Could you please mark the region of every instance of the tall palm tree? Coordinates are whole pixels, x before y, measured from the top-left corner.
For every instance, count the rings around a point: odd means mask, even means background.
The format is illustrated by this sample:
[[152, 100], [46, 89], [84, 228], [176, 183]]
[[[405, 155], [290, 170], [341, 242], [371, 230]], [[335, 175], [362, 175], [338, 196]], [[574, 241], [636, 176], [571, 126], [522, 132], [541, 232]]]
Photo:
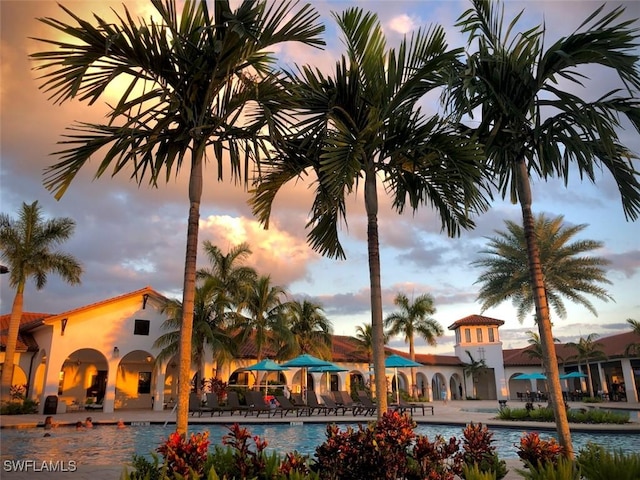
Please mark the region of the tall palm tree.
[[[367, 358], [369, 363], [372, 363], [373, 359], [373, 342], [372, 327], [370, 323], [356, 326], [355, 332], [356, 346], [356, 352], [364, 354]], [[383, 339], [385, 346], [389, 340], [389, 336], [387, 332], [384, 332]]]
[[[461, 16], [458, 24], [475, 45], [465, 64], [454, 78], [458, 80], [457, 88], [450, 89], [445, 103], [462, 115], [481, 111], [479, 124], [470, 129], [485, 146], [490, 176], [495, 182], [502, 196], [519, 203], [521, 207], [537, 324], [549, 371], [550, 395], [560, 443], [570, 459], [574, 454], [561, 388], [538, 245], [535, 236], [530, 175], [545, 179], [556, 176], [568, 182], [570, 171], [595, 182], [597, 166], [613, 175], [621, 194], [624, 212], [628, 219], [635, 220], [640, 212], [640, 183], [631, 161], [634, 156], [622, 143], [619, 136], [619, 120], [625, 117], [637, 132], [640, 127], [640, 76], [637, 51], [639, 30], [632, 23], [619, 19], [625, 8], [616, 8], [607, 13], [599, 8], [574, 32], [545, 48], [545, 29], [543, 25], [517, 32], [518, 15], [508, 24], [504, 24], [504, 4], [483, 0], [472, 0], [472, 7]], [[624, 87], [609, 92], [593, 101], [585, 100], [571, 92], [570, 86], [588, 86], [583, 66], [599, 66], [612, 78], [618, 77]], [[558, 85], [560, 79], [567, 84]]]
[[1, 400], [8, 400], [14, 371], [14, 359], [24, 302], [24, 292], [27, 281], [33, 279], [38, 290], [45, 288], [49, 273], [56, 273], [66, 282], [72, 285], [79, 284], [83, 269], [78, 260], [70, 254], [57, 250], [58, 246], [70, 238], [75, 230], [75, 222], [68, 217], [45, 219], [37, 200], [29, 205], [23, 203], [17, 220], [4, 213], [0, 214], [0, 257], [9, 269], [9, 284], [15, 291], [7, 335], [5, 354], [1, 380]]
[[[590, 295], [604, 301], [610, 300], [611, 296], [599, 284], [609, 284], [604, 267], [611, 262], [601, 257], [588, 254], [603, 247], [603, 243], [592, 240], [574, 240], [574, 237], [587, 228], [586, 224], [571, 226], [563, 224], [564, 216], [549, 218], [542, 213], [534, 217], [534, 233], [537, 240], [541, 270], [544, 277], [544, 294], [548, 303], [560, 318], [566, 318], [566, 309], [562, 298], [567, 298], [582, 305], [597, 317], [597, 311], [586, 295]], [[478, 252], [484, 256], [471, 264], [484, 269], [477, 281], [481, 286], [478, 297], [482, 302], [482, 311], [486, 310], [510, 299], [517, 310], [518, 319], [522, 322], [535, 306], [535, 301], [530, 279], [525, 229], [520, 225], [511, 221], [505, 221], [507, 231], [496, 231], [497, 236], [489, 239], [488, 247]]]
[[97, 178], [111, 169], [112, 176], [126, 169], [139, 184], [146, 180], [154, 187], [163, 176], [167, 181], [179, 172], [185, 160], [189, 162], [189, 206], [183, 292], [183, 309], [176, 432], [187, 433], [190, 360], [197, 259], [199, 215], [204, 179], [205, 151], [212, 146], [212, 153], [205, 156], [217, 162], [217, 179], [222, 179], [224, 162], [228, 161], [232, 177], [238, 179], [247, 176], [248, 161], [258, 152], [261, 126], [257, 115], [262, 105], [276, 103], [281, 94], [272, 74], [274, 58], [268, 50], [284, 42], [292, 41], [318, 47], [324, 44], [319, 36], [325, 28], [318, 23], [318, 14], [308, 5], [298, 8], [296, 2], [243, 1], [234, 12], [227, 0], [214, 1], [214, 15], [210, 15], [206, 0], [186, 0], [181, 15], [177, 12], [175, 0], [150, 0], [162, 21], [137, 17], [127, 10], [114, 21], [97, 17], [85, 21], [65, 7], [61, 7], [72, 20], [69, 24], [53, 18], [39, 19], [54, 31], [56, 38], [39, 40], [54, 48], [31, 55], [42, 72], [42, 87], [56, 104], [75, 98], [92, 104], [98, 101], [109, 85], [122, 79], [129, 83], [120, 100], [110, 111], [108, 124], [77, 123], [63, 142], [65, 149], [57, 153], [61, 160], [46, 171], [45, 186], [60, 198], [80, 170], [97, 151], [105, 150], [96, 173]]
[[289, 329], [294, 338], [293, 342], [294, 348], [289, 353], [291, 357], [302, 353], [307, 353], [317, 357], [329, 360], [332, 358], [332, 339], [333, 329], [331, 321], [325, 315], [321, 305], [307, 300], [293, 300], [288, 303], [288, 309], [287, 313]]
[[[209, 261], [209, 267], [202, 268], [197, 271], [197, 278], [203, 282], [204, 287], [212, 290], [212, 300], [215, 305], [215, 323], [222, 328], [227, 328], [231, 326], [234, 320], [232, 313], [236, 311], [242, 298], [257, 278], [255, 268], [242, 264], [252, 253], [248, 243], [244, 242], [232, 247], [226, 255], [216, 246], [205, 240], [203, 244], [203, 250]], [[216, 361], [216, 378], [219, 373], [223, 363], [232, 359], [229, 349], [223, 349], [215, 353], [214, 357]]]
[[270, 276], [259, 276], [252, 284], [239, 305], [239, 310], [235, 317], [234, 327], [238, 330], [237, 341], [242, 343], [246, 342], [249, 338], [253, 338], [257, 351], [257, 361], [260, 362], [263, 358], [265, 348], [278, 342], [290, 343], [293, 338], [287, 322], [287, 311], [290, 305], [286, 301], [286, 292], [283, 287], [272, 284]]
[[[443, 29], [438, 27], [418, 31], [408, 40], [403, 40], [398, 49], [387, 49], [385, 36], [376, 15], [351, 7], [341, 14], [334, 14], [343, 35], [347, 51], [337, 62], [332, 77], [308, 67], [288, 76], [288, 89], [291, 93], [291, 108], [282, 112], [272, 111], [271, 133], [277, 153], [263, 168], [263, 174], [251, 200], [253, 210], [262, 223], [268, 226], [273, 201], [279, 190], [288, 182], [309, 174], [315, 175], [316, 194], [309, 222], [308, 240], [313, 249], [331, 258], [346, 258], [338, 236], [338, 224], [346, 220], [346, 196], [363, 184], [366, 215], [375, 381], [379, 419], [387, 409], [387, 386], [384, 373], [384, 339], [378, 218], [378, 181], [383, 181], [385, 190], [393, 197], [393, 206], [401, 214], [408, 204], [414, 211], [424, 204], [430, 204], [440, 216], [442, 229], [452, 236], [473, 225], [470, 214], [487, 206], [480, 196], [477, 181], [482, 177], [477, 163], [482, 152], [468, 139], [454, 130], [438, 116], [426, 117], [418, 105], [426, 94], [442, 86], [447, 81], [443, 71], [454, 63], [459, 50], [448, 50]], [[287, 122], [292, 111], [300, 116], [294, 126]]]
[[[400, 334], [404, 335], [406, 341], [409, 345], [409, 349], [410, 359], [415, 362], [415, 336], [416, 334], [426, 340], [429, 345], [435, 346], [437, 342], [437, 337], [442, 336], [444, 331], [441, 325], [434, 319], [430, 316], [435, 314], [436, 310], [433, 297], [429, 294], [424, 294], [419, 296], [411, 302], [406, 295], [402, 293], [398, 293], [394, 300], [394, 304], [401, 309], [399, 311], [388, 314], [384, 321], [387, 332], [390, 336], [395, 336]], [[411, 368], [411, 373], [412, 395], [416, 396], [416, 373], [414, 368]]]
[[[625, 351], [625, 355], [630, 356], [633, 352], [637, 355], [640, 354], [640, 342], [633, 342], [626, 346]], [[626, 320], [631, 327], [633, 333], [640, 337], [640, 321], [639, 321], [630, 318]]]
[[577, 359], [579, 368], [583, 360], [586, 365], [589, 394], [590, 397], [594, 397], [594, 393], [591, 373], [590, 362], [592, 360], [606, 360], [607, 356], [602, 349], [603, 345], [601, 342], [597, 342], [598, 334], [593, 333], [585, 337], [580, 337], [579, 342], [568, 342], [566, 346], [573, 348], [578, 352], [569, 359]]
[[[191, 358], [196, 367], [197, 378], [201, 380], [206, 377], [204, 370], [205, 353], [208, 348], [214, 353], [214, 357], [219, 356], [230, 356], [235, 353], [235, 348], [228, 331], [217, 315], [217, 306], [215, 300], [216, 291], [210, 286], [201, 285], [196, 287], [194, 303], [192, 339], [192, 351]], [[181, 301], [175, 299], [167, 301], [163, 306], [162, 311], [168, 318], [163, 322], [162, 328], [169, 331], [156, 339], [153, 346], [162, 350], [155, 359], [158, 364], [167, 361], [179, 353], [181, 325], [183, 309]], [[200, 386], [196, 381], [196, 389], [200, 390]]]

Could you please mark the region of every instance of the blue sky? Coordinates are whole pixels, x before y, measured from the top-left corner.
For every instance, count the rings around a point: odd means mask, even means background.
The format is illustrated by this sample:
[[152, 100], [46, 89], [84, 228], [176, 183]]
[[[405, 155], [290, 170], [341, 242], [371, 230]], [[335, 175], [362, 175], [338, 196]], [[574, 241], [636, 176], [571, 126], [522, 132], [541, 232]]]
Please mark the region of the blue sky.
[[[62, 133], [74, 120], [101, 121], [106, 108], [72, 102], [54, 107], [39, 89], [27, 55], [37, 50], [38, 44], [27, 37], [47, 36], [36, 16], [64, 17], [54, 1], [5, 1], [0, 2], [2, 48], [0, 194], [1, 212], [15, 216], [22, 202], [40, 201], [46, 215], [73, 218], [77, 224], [75, 236], [63, 246], [83, 263], [85, 270], [82, 286], [69, 287], [52, 275], [42, 292], [29, 283], [25, 295], [25, 311], [58, 313], [149, 285], [170, 296], [180, 296], [182, 281], [188, 207], [185, 173], [156, 190], [130, 183], [127, 175], [93, 180], [98, 159], [82, 172], [59, 202], [42, 187], [42, 169], [54, 162], [53, 152]], [[265, 232], [251, 216], [245, 190], [229, 182], [216, 183], [210, 169], [201, 210], [200, 242], [208, 240], [224, 249], [246, 240], [254, 251], [249, 263], [298, 297], [309, 297], [322, 303], [338, 334], [353, 334], [355, 327], [370, 320], [365, 218], [361, 191], [348, 200], [348, 228], [341, 232], [347, 255], [345, 262], [321, 258], [306, 245], [304, 227], [313, 200], [308, 182], [286, 188], [275, 203], [270, 230]], [[401, 216], [392, 211], [388, 198], [381, 194], [380, 229], [384, 314], [394, 312], [393, 297], [400, 291], [414, 297], [426, 292], [434, 295], [437, 311], [434, 317], [447, 331], [435, 347], [418, 347], [422, 352], [452, 353], [453, 337], [446, 327], [464, 316], [482, 313], [476, 299], [478, 270], [470, 266], [495, 230], [504, 228], [504, 220], [520, 221], [520, 207], [496, 200], [490, 211], [477, 220], [477, 228], [451, 240], [440, 232], [440, 223], [428, 208]], [[575, 174], [566, 188], [561, 181], [533, 182], [534, 212], [564, 216], [566, 224], [588, 224], [581, 237], [604, 242], [604, 248], [595, 253], [612, 261], [606, 274], [612, 284], [607, 287], [615, 302], [594, 301], [599, 317], [567, 301], [567, 319], [554, 318], [554, 332], [563, 342], [591, 333], [606, 335], [623, 331], [626, 318], [640, 319], [640, 260], [639, 223], [626, 222], [614, 182], [604, 173], [595, 186], [581, 182]], [[277, 54], [286, 64], [309, 63], [328, 70], [343, 51], [331, 12], [355, 5], [378, 13], [390, 46], [395, 46], [404, 34], [436, 22], [445, 27], [450, 46], [463, 46], [465, 40], [454, 25], [458, 16], [471, 5], [464, 1], [313, 1], [327, 28], [325, 50], [286, 45]], [[569, 35], [602, 2], [576, 1], [506, 2], [506, 19], [523, 9], [522, 28], [546, 22], [548, 45], [560, 36]], [[531, 317], [520, 325], [510, 302], [483, 313], [505, 321], [500, 334], [506, 348], [526, 345], [525, 331], [535, 328]], [[148, 17], [150, 2], [71, 1], [62, 3], [78, 13], [97, 12], [108, 17], [110, 7], [122, 12], [122, 3]], [[610, 76], [594, 70], [584, 95], [597, 95], [616, 85]], [[13, 295], [4, 276], [0, 281], [0, 313], [10, 312]], [[621, 134], [634, 153], [640, 152], [640, 136], [629, 129]], [[640, 2], [626, 2], [627, 17], [640, 18]], [[108, 94], [106, 101], [118, 98], [115, 91]], [[402, 338], [391, 344], [403, 348]], [[607, 2], [607, 10], [621, 3]]]

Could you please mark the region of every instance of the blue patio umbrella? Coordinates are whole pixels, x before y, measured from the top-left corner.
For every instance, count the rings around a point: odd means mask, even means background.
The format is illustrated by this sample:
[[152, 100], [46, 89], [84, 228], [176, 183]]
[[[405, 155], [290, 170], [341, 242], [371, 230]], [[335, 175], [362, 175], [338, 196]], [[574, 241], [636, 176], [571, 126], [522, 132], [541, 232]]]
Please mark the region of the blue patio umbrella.
[[[281, 365], [270, 359], [265, 359], [255, 364], [244, 368], [242, 370], [255, 371], [261, 371], [266, 372], [270, 372], [275, 371], [279, 372], [288, 370], [289, 369]], [[268, 389], [266, 378], [265, 380], [265, 395], [267, 392], [267, 387]]]
[[325, 366], [310, 367], [308, 371], [312, 373], [327, 373], [327, 391], [330, 391], [330, 373], [344, 372], [348, 370], [341, 367], [332, 363]]
[[399, 389], [397, 369], [400, 368], [419, 367], [423, 365], [421, 364], [396, 354], [393, 354], [385, 359], [385, 368], [394, 368], [394, 373], [396, 382], [396, 400], [399, 405]]
[[512, 378], [515, 380], [547, 380], [547, 376], [542, 373], [538, 372], [533, 372], [535, 373], [526, 373], [520, 374]]
[[306, 403], [306, 392], [304, 388], [306, 384], [306, 376], [308, 368], [319, 367], [326, 367], [332, 364], [332, 362], [321, 359], [305, 353], [298, 356], [282, 364], [283, 367], [298, 367], [302, 369], [301, 388], [304, 398]]
[[571, 372], [560, 375], [559, 379], [585, 378], [589, 377], [588, 376], [588, 375], [581, 372], [575, 371]]

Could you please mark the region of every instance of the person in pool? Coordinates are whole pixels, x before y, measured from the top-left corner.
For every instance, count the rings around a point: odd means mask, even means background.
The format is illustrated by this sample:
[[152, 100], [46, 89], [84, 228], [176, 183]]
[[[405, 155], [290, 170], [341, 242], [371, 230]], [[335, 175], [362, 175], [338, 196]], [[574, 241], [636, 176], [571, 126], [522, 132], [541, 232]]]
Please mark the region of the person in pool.
[[85, 426], [87, 428], [93, 428], [92, 417], [87, 417], [85, 421], [84, 427]]

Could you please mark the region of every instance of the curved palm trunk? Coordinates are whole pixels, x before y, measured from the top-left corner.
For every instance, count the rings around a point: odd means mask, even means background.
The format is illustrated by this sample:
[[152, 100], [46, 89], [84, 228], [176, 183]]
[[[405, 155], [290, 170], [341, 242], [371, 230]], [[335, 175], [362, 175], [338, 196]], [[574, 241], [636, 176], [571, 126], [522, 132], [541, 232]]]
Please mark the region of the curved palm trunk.
[[531, 208], [532, 200], [531, 188], [526, 165], [524, 158], [520, 158], [517, 165], [518, 185], [518, 192], [523, 218], [523, 226], [527, 250], [531, 280], [534, 296], [537, 322], [544, 361], [543, 362], [547, 369], [548, 384], [550, 392], [550, 399], [555, 419], [559, 442], [565, 448], [565, 455], [569, 458], [574, 458], [574, 453], [566, 410], [564, 404], [559, 376], [559, 372], [552, 331], [539, 250], [534, 228], [534, 219]]
[[182, 318], [180, 338], [178, 382], [178, 394], [176, 428], [176, 432], [186, 436], [188, 427], [188, 417], [189, 413], [188, 404], [190, 388], [191, 353], [195, 291], [200, 204], [203, 186], [203, 162], [205, 143], [203, 142], [194, 147], [192, 155], [192, 163], [189, 184], [189, 199], [190, 203], [188, 224], [182, 307]]
[[587, 377], [588, 385], [589, 395], [592, 399], [594, 396], [594, 392], [593, 387], [591, 370], [589, 362], [589, 358], [588, 357], [586, 362], [587, 372]]
[[371, 304], [373, 361], [377, 403], [377, 418], [381, 419], [383, 414], [387, 409], [387, 385], [385, 371], [384, 336], [381, 290], [381, 273], [377, 216], [378, 208], [377, 189], [375, 172], [371, 163], [366, 173], [364, 192], [367, 217], [367, 236], [370, 278], [370, 290]]
[[24, 297], [23, 295], [25, 284], [24, 282], [20, 282], [17, 287], [13, 303], [7, 335], [7, 340], [5, 354], [5, 358], [2, 371], [1, 383], [1, 400], [6, 401], [10, 400], [10, 390], [12, 385], [14, 368], [14, 360], [17, 344], [17, 340], [20, 326], [20, 322], [23, 310], [23, 303]]

